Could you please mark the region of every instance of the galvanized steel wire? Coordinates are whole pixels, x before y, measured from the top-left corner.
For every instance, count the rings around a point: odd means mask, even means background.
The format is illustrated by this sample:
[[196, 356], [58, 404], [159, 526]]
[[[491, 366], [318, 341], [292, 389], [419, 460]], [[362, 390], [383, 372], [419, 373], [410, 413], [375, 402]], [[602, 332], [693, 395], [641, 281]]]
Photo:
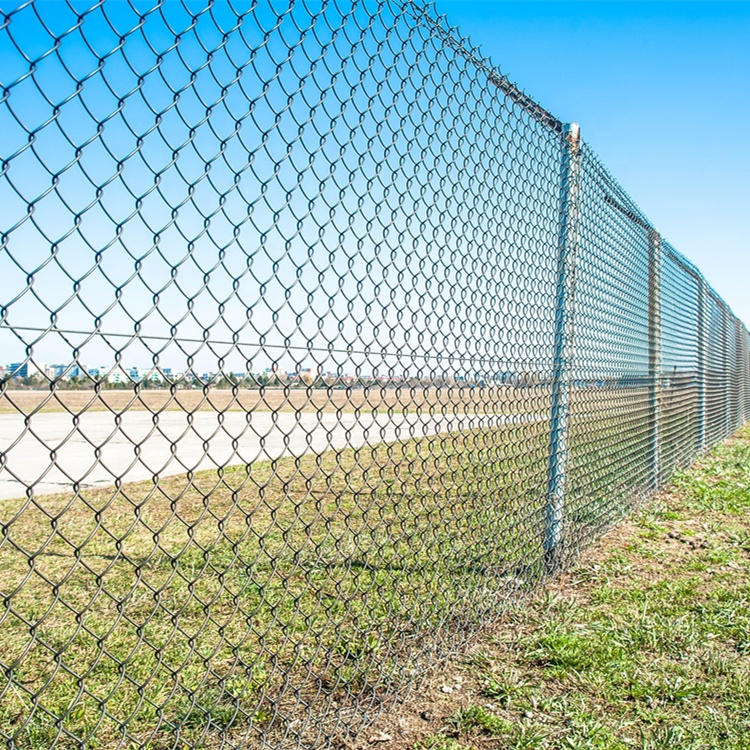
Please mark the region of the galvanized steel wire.
[[0, 348], [5, 358], [0, 405], [0, 732], [8, 748], [323, 747], [351, 736], [508, 605], [536, 587], [700, 453], [730, 434], [750, 416], [749, 332], [693, 266], [666, 242], [581, 139], [577, 127], [564, 124], [515, 86], [428, 6], [415, 2], [114, 3], [22, 3], [5, 12], [0, 27], [0, 207]]

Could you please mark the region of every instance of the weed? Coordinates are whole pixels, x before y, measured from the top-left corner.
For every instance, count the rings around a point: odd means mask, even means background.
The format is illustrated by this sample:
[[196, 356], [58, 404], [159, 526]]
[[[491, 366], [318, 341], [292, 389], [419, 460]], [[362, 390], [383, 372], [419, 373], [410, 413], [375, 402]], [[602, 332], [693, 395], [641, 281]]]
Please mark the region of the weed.
[[527, 698], [533, 690], [532, 684], [525, 679], [519, 671], [512, 671], [504, 678], [493, 675], [487, 676], [483, 689], [484, 696], [499, 700], [505, 707], [510, 708], [515, 700]]
[[475, 729], [493, 736], [508, 735], [514, 728], [513, 722], [496, 715], [482, 706], [474, 705], [460, 711], [448, 719], [447, 724], [462, 733]]
[[435, 734], [420, 741], [414, 745], [414, 750], [474, 750], [470, 747], [459, 742], [454, 738], [441, 734]]

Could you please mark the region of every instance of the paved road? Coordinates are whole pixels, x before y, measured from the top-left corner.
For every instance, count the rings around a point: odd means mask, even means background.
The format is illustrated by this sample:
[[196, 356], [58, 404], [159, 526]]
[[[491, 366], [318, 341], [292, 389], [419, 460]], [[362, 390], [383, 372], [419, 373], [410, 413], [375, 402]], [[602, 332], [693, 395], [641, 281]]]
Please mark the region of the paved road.
[[190, 415], [180, 412], [164, 412], [157, 417], [147, 412], [131, 411], [116, 416], [108, 412], [83, 413], [75, 420], [70, 414], [42, 413], [31, 417], [27, 430], [22, 415], [0, 415], [0, 499], [24, 496], [27, 486], [33, 485], [36, 494], [67, 491], [75, 481], [84, 487], [108, 486], [117, 478], [127, 481], [147, 480], [156, 475], [163, 476], [281, 457], [343, 448], [504, 424], [545, 420], [543, 415], [369, 415], [314, 413], [286, 413], [200, 412]]

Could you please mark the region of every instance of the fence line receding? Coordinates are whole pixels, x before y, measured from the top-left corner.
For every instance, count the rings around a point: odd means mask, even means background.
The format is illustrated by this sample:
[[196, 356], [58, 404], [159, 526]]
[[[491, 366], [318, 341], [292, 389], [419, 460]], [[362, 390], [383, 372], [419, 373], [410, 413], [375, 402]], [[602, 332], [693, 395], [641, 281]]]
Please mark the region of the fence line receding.
[[0, 352], [0, 734], [8, 748], [313, 748], [350, 736], [506, 606], [535, 587], [705, 449], [729, 435], [750, 416], [749, 333], [699, 273], [655, 228], [592, 153], [575, 124], [561, 123], [477, 54], [430, 8], [415, 2], [90, 2], [17, 4], [0, 21]]

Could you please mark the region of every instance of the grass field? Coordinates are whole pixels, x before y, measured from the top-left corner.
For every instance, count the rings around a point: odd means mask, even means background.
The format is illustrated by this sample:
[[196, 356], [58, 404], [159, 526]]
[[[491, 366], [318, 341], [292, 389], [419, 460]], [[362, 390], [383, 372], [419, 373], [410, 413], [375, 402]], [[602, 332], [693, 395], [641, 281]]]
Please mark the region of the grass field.
[[[6, 501], [0, 507], [0, 596], [6, 604], [0, 614], [0, 732], [20, 750], [89, 748], [93, 750], [231, 747], [245, 739], [251, 748], [264, 739], [315, 746], [327, 736], [356, 730], [367, 709], [389, 703], [425, 670], [541, 581], [549, 437], [547, 421], [529, 422], [251, 464], [111, 488]], [[566, 542], [572, 554], [628, 511], [648, 479], [647, 434], [642, 394], [625, 392], [606, 415], [595, 398], [571, 422]]]
[[331, 702], [369, 702], [411, 680], [414, 660], [426, 651], [423, 641], [441, 630], [472, 629], [505, 598], [539, 574], [547, 442], [545, 425], [526, 424], [269, 462], [148, 483], [68, 495], [5, 502], [2, 507], [2, 593], [6, 606], [0, 618], [0, 658], [5, 668], [0, 686], [0, 730], [20, 748], [69, 747], [114, 748], [121, 742], [150, 748], [219, 746], [223, 738], [294, 731], [294, 721], [316, 700], [312, 713], [338, 715]]
[[575, 570], [559, 578], [522, 607], [508, 612], [497, 626], [477, 639], [455, 662], [433, 674], [429, 683], [397, 710], [384, 717], [367, 736], [391, 738], [381, 746], [390, 750], [542, 749], [671, 750], [747, 749], [750, 741], [750, 426], [676, 477], [649, 507], [604, 537]]
[[[98, 394], [92, 390], [57, 390], [7, 389], [0, 396], [0, 414], [29, 414], [33, 413], [105, 411], [122, 412], [132, 409], [159, 412], [165, 410], [200, 411], [266, 411], [303, 412], [370, 411], [447, 409], [449, 413], [549, 412], [551, 386], [451, 387], [420, 387], [386, 387], [313, 389], [295, 388], [238, 389], [236, 393], [229, 389], [177, 389], [173, 395], [168, 389], [143, 389], [101, 390]], [[600, 410], [616, 401], [631, 411], [646, 403], [649, 391], [641, 387], [623, 388], [606, 388], [576, 389], [572, 398], [580, 403], [588, 403]], [[664, 398], [671, 406], [672, 392], [679, 393], [678, 389], [664, 390]], [[674, 405], [681, 405], [679, 396]]]

